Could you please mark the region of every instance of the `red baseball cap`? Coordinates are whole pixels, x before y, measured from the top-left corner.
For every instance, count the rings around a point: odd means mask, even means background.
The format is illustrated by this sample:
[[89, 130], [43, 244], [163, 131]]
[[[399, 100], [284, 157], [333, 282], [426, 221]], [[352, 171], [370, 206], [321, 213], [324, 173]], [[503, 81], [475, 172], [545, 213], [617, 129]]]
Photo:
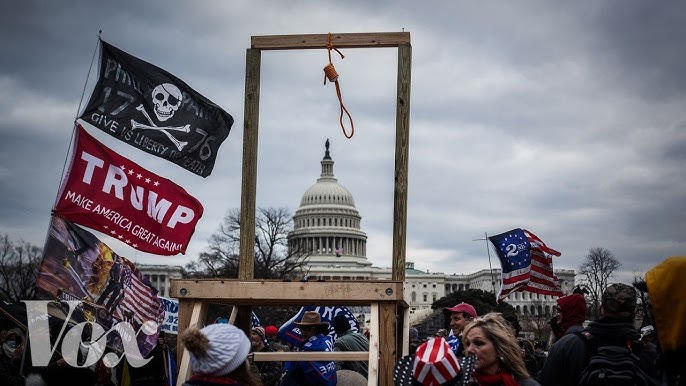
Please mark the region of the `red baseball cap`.
[[265, 327], [265, 332], [267, 336], [272, 337], [277, 335], [278, 334], [278, 330], [275, 326], [271, 325]]
[[469, 316], [473, 318], [477, 318], [477, 313], [474, 307], [467, 303], [462, 302], [452, 307], [445, 307], [443, 310], [444, 315], [448, 316], [453, 313], [462, 312]]

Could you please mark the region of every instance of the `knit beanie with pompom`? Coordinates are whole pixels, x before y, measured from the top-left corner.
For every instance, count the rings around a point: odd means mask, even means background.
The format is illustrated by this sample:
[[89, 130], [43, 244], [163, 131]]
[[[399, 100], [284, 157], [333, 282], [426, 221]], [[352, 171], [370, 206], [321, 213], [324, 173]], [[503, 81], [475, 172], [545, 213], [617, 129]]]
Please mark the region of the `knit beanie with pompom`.
[[243, 331], [232, 324], [210, 324], [202, 329], [190, 327], [183, 334], [183, 344], [190, 354], [191, 369], [193, 373], [209, 376], [223, 376], [233, 371], [244, 363], [249, 353], [251, 346], [249, 339]]

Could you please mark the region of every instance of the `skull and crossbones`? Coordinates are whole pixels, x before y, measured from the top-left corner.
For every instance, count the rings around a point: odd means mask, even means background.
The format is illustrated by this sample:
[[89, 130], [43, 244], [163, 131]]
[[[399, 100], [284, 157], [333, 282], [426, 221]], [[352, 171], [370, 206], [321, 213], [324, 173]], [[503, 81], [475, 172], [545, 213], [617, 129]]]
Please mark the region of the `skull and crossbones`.
[[[152, 100], [154, 107], [154, 113], [159, 121], [163, 122], [173, 117], [175, 112], [180, 108], [183, 97], [181, 91], [174, 85], [170, 83], [163, 83], [154, 88], [152, 94]], [[141, 129], [161, 131], [172, 141], [180, 152], [188, 143], [187, 141], [180, 141], [167, 131], [180, 131], [186, 133], [190, 133], [190, 125], [160, 127], [155, 124], [145, 109], [142, 103], [135, 109], [141, 111], [148, 121], [149, 125], [138, 122], [132, 119], [131, 124], [131, 129]]]

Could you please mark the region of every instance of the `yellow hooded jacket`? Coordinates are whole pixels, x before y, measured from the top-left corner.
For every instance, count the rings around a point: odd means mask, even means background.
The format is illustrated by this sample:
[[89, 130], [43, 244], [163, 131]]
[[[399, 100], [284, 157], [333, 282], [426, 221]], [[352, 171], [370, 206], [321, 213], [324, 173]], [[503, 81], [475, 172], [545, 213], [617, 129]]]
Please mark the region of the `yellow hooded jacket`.
[[658, 336], [661, 348], [664, 352], [686, 348], [686, 279], [686, 256], [674, 256], [668, 258], [648, 271], [646, 275], [646, 279]]

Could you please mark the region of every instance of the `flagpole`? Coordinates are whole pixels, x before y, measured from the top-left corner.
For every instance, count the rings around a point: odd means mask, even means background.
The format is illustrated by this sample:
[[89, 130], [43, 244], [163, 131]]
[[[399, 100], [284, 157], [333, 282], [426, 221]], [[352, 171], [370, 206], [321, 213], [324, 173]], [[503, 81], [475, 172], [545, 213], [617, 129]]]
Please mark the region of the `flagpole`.
[[495, 279], [493, 273], [492, 265], [491, 261], [490, 250], [488, 243], [489, 242], [487, 234], [487, 232], [484, 232], [485, 236], [485, 238], [481, 239], [475, 239], [472, 241], [478, 241], [485, 240], [489, 264], [489, 266], [492, 282], [493, 289], [494, 295], [496, 292], [495, 283]]
[[98, 37], [95, 49], [93, 54], [91, 63], [88, 71], [86, 80], [84, 83], [84, 87], [83, 87], [81, 99], [80, 99], [77, 111], [76, 116], [74, 120], [75, 121], [75, 123], [78, 118], [80, 112], [84, 97], [86, 89], [90, 75], [96, 55], [99, 44], [100, 43], [102, 30], [99, 30]]
[[487, 253], [489, 261], [490, 273], [491, 271], [492, 284], [494, 293], [496, 293], [495, 284], [495, 279], [493, 273], [491, 262], [490, 249], [488, 243], [488, 239], [487, 232], [484, 232], [485, 236]]
[[167, 355], [168, 355], [167, 351], [168, 349], [165, 343], [165, 346], [163, 346], [161, 351], [163, 359], [164, 375], [165, 385], [170, 385], [171, 381], [169, 378], [169, 366], [168, 359]]
[[[72, 136], [70, 140], [65, 158], [61, 175], [60, 183], [58, 189], [58, 193], [55, 202], [53, 206], [53, 215], [55, 206], [56, 207], [59, 200], [60, 187], [62, 186], [63, 180], [61, 179], [65, 177], [65, 171], [67, 167], [67, 163], [69, 162], [69, 156], [70, 154], [69, 149], [71, 149], [75, 139], [76, 131], [76, 124], [83, 101], [86, 89], [97, 51], [101, 38], [102, 30], [99, 30], [97, 42], [89, 68], [82, 92], [81, 98], [78, 106], [76, 115], [74, 119], [74, 125], [72, 128]], [[47, 239], [49, 237], [49, 233]]]

